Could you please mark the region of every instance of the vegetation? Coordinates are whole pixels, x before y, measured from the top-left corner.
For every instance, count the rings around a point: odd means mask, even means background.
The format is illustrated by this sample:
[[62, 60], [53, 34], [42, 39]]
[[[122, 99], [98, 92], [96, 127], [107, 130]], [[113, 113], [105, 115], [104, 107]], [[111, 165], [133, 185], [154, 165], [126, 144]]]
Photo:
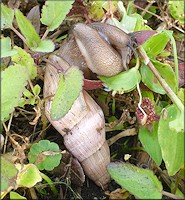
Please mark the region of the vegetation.
[[[79, 0], [71, 1], [38, 1], [29, 2], [20, 0], [15, 4], [10, 1], [1, 3], [1, 27], [2, 31], [1, 38], [1, 84], [2, 88], [1, 105], [1, 150], [2, 154], [1, 163], [1, 197], [5, 199], [50, 199], [57, 198], [66, 199], [87, 198], [86, 194], [80, 193], [81, 189], [85, 191], [83, 184], [80, 164], [75, 162], [71, 154], [65, 149], [62, 138], [51, 126], [45, 116], [43, 92], [44, 69], [47, 62], [48, 55], [54, 52], [67, 36], [66, 32], [74, 24], [78, 22], [90, 22], [99, 21], [112, 23], [127, 33], [136, 32], [135, 36], [138, 46], [127, 70], [111, 77], [97, 76], [105, 88], [93, 90], [89, 92], [102, 107], [106, 121], [106, 133], [111, 152], [111, 163], [106, 167], [112, 179], [106, 192], [99, 189], [102, 196], [90, 196], [100, 199], [162, 199], [164, 195], [174, 199], [183, 199], [185, 194], [184, 187], [184, 61], [181, 48], [184, 38], [184, 1], [151, 1], [147, 2], [133, 1], [83, 1]], [[83, 80], [83, 76], [80, 70], [73, 66], [66, 73], [60, 72], [60, 82], [51, 108], [51, 118], [57, 120], [64, 116], [69, 110], [88, 80]], [[74, 180], [77, 173], [78, 185]], [[91, 83], [96, 85], [97, 80]], [[75, 173], [75, 168], [80, 170]], [[64, 108], [61, 112], [60, 107]], [[93, 183], [90, 187], [94, 187]]]

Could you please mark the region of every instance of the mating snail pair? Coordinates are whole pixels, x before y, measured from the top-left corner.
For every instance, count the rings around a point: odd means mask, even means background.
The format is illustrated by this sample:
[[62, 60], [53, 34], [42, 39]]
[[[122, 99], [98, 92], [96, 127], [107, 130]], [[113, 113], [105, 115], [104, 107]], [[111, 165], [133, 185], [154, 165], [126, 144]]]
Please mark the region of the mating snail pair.
[[[117, 27], [111, 25], [100, 23], [94, 23], [87, 25], [80, 23], [74, 25], [70, 31], [68, 38], [64, 40], [59, 50], [54, 54], [50, 55], [49, 60], [61, 67], [63, 71], [67, 70], [70, 66], [76, 66], [83, 71], [85, 78], [91, 78], [92, 72], [98, 75], [111, 76], [118, 74], [124, 69], [127, 69], [127, 65], [131, 58], [134, 41], [131, 36], [125, 33]], [[97, 184], [103, 188], [106, 188], [110, 179], [109, 175], [106, 168], [110, 160], [110, 151], [105, 136], [105, 124], [104, 115], [101, 108], [97, 104], [87, 92], [83, 90], [75, 101], [68, 113], [63, 117], [57, 121], [53, 121], [50, 116], [50, 111], [53, 99], [49, 97], [46, 101], [45, 108], [46, 116], [54, 127], [64, 138], [64, 143], [66, 147], [80, 162], [84, 170], [85, 174]], [[45, 73], [44, 86], [44, 97], [55, 95], [60, 78], [59, 74], [56, 68], [49, 64], [47, 64]]]

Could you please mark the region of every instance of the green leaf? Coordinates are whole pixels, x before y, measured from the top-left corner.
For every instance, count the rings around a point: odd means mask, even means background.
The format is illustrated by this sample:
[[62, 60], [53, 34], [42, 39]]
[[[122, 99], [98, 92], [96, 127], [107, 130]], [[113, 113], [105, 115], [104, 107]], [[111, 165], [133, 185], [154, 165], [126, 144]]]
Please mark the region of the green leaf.
[[36, 185], [37, 183], [42, 181], [42, 178], [40, 172], [37, 167], [33, 164], [28, 164], [24, 165], [20, 164], [16, 164], [16, 167], [19, 171], [17, 178], [17, 185], [20, 187], [25, 187], [30, 188]]
[[37, 33], [35, 29], [29, 20], [17, 9], [15, 11], [16, 20], [18, 24], [19, 28], [26, 39], [28, 43], [28, 45], [30, 48], [33, 47], [35, 48], [39, 46], [39, 44], [41, 41], [38, 34]]
[[1, 155], [1, 192], [5, 191], [9, 192], [12, 189], [16, 187], [16, 180], [18, 171], [13, 163], [14, 162], [12, 162], [3, 155], [2, 157]]
[[1, 29], [7, 28], [12, 26], [12, 24], [14, 16], [14, 10], [10, 9], [9, 8], [5, 6], [1, 3]]
[[141, 78], [140, 74], [137, 68], [135, 67], [132, 68], [126, 71], [120, 73], [116, 75], [111, 77], [99, 76], [97, 77], [102, 81], [103, 81], [108, 88], [115, 91], [119, 93], [124, 92], [129, 92], [136, 88], [137, 83], [139, 83]]
[[6, 57], [11, 56], [17, 53], [17, 51], [12, 49], [11, 46], [11, 39], [8, 37], [4, 38], [1, 38], [0, 43], [1, 41], [1, 58], [2, 58]]
[[177, 91], [177, 95], [182, 102], [184, 106], [185, 104], [185, 98], [184, 100], [185, 94], [185, 89], [184, 88], [180, 88], [178, 92]]
[[13, 56], [12, 57], [12, 61], [16, 63], [17, 64], [21, 64], [19, 65], [26, 66], [24, 67], [28, 70], [30, 77], [30, 79], [33, 80], [37, 75], [37, 69], [35, 65], [34, 61], [30, 54], [29, 54], [21, 48], [16, 46], [16, 47], [13, 48], [16, 50], [17, 50], [18, 54], [17, 54]]
[[134, 13], [129, 16], [136, 18], [137, 20], [134, 31], [137, 32], [135, 31], [146, 30], [151, 30], [151, 28], [149, 26], [145, 25], [145, 21], [142, 16], [136, 13]]
[[153, 104], [155, 104], [154, 95], [155, 94], [151, 91], [142, 90], [141, 95], [142, 93], [142, 98], [147, 97], [151, 99], [149, 100], [151, 100]]
[[41, 87], [37, 84], [36, 84], [33, 89], [34, 96], [35, 95], [39, 95], [41, 90]]
[[[142, 78], [142, 82], [151, 90], [155, 92], [160, 94], [164, 94], [166, 93], [165, 91], [156, 78], [152, 72], [149, 68], [148, 66], [147, 66], [143, 63], [140, 69], [141, 74]], [[172, 90], [176, 93], [177, 91], [177, 82], [175, 74], [171, 66], [167, 64], [165, 64], [155, 60], [151, 60], [154, 65], [160, 74], [165, 80]]]
[[48, 26], [48, 31], [52, 31], [56, 29], [62, 22], [65, 18], [68, 13], [72, 7], [72, 5], [74, 2], [74, 0], [70, 0], [72, 1], [46, 1], [46, 2], [42, 9], [41, 20], [42, 24]]
[[2, 94], [1, 99], [1, 120], [4, 121], [5, 121], [9, 119], [9, 114], [11, 114], [14, 110], [14, 109], [18, 104], [18, 103], [22, 96], [22, 93], [25, 89], [26, 84], [27, 86], [27, 80], [29, 79], [29, 75], [25, 67], [18, 64], [17, 64], [13, 66], [10, 66], [2, 72], [1, 77], [1, 90]]
[[140, 168], [137, 167], [130, 164], [122, 163], [110, 163], [107, 168], [109, 173], [114, 180], [120, 185], [131, 193], [136, 197], [140, 198], [141, 199], [161, 199], [162, 195], [162, 186], [158, 179], [157, 178], [153, 173], [152, 171]]
[[40, 170], [49, 170], [49, 171], [54, 169], [54, 168], [60, 164], [60, 159], [61, 161], [62, 156], [60, 152], [59, 146], [55, 143], [48, 140], [42, 140], [38, 143], [33, 144], [31, 148], [30, 149], [29, 156], [28, 158], [30, 163], [34, 163], [39, 169]]
[[16, 192], [12, 192], [14, 191], [10, 192], [10, 200], [23, 200], [21, 199], [25, 200], [27, 199]]
[[184, 163], [184, 130], [177, 132], [179, 126], [178, 122], [178, 120], [180, 124], [184, 122], [185, 121], [180, 122], [181, 118], [178, 117], [182, 114], [178, 113], [180, 112], [176, 106], [177, 105], [170, 105], [164, 109], [160, 118], [158, 131], [158, 135], [159, 143], [161, 147], [162, 156], [169, 174], [171, 176], [175, 175], [183, 165]]
[[137, 18], [130, 16], [129, 16], [125, 14], [122, 18], [121, 23], [125, 28], [128, 32], [133, 32], [135, 28], [137, 20]]
[[72, 106], [74, 102], [78, 97], [80, 93], [81, 89], [82, 91], [83, 77], [82, 72], [77, 68], [73, 66], [66, 71], [64, 78], [62, 74], [61, 73], [60, 78], [59, 85], [55, 95], [54, 99], [52, 103], [51, 112], [51, 116], [52, 120], [57, 120], [63, 117], [69, 111]]
[[33, 98], [34, 96], [30, 91], [26, 89], [23, 93], [25, 97], [29, 98]]
[[41, 42], [40, 40], [40, 44], [39, 42], [37, 47], [30, 47], [32, 51], [41, 52], [53, 52], [55, 47], [53, 42], [50, 40], [42, 40]]
[[174, 19], [178, 20], [181, 24], [184, 24], [184, 16], [185, 18], [184, 11], [184, 1], [176, 1], [170, 0], [168, 1], [168, 5], [170, 12], [170, 13]]
[[[161, 33], [160, 33], [153, 35], [142, 45], [148, 56], [152, 56], [154, 57], [164, 50], [164, 49], [166, 46], [169, 40], [169, 36], [164, 32], [163, 32]], [[169, 33], [170, 31], [172, 35], [172, 33], [170, 30]]]
[[139, 131], [139, 137], [142, 144], [146, 151], [152, 158], [156, 163], [158, 165], [160, 165], [162, 161], [162, 157], [161, 150], [158, 139], [158, 124], [159, 123], [155, 122], [151, 125], [150, 130], [146, 127], [142, 126], [140, 126]]

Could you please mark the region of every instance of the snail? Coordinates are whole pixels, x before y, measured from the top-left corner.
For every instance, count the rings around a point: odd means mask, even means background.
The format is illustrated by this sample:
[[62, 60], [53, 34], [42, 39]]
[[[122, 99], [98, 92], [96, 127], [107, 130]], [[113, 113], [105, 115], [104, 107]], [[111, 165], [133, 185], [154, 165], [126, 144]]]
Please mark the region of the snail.
[[[99, 186], [106, 190], [110, 177], [106, 168], [110, 160], [110, 152], [108, 144], [105, 137], [105, 119], [102, 110], [89, 94], [84, 90], [81, 91], [79, 96], [75, 101], [71, 108], [66, 115], [57, 121], [53, 121], [50, 116], [50, 111], [53, 99], [47, 97], [55, 95], [59, 82], [60, 76], [56, 68], [47, 62], [44, 81], [44, 97], [47, 99], [45, 103], [45, 112], [48, 119], [53, 126], [63, 137], [65, 146], [80, 162], [86, 175], [91, 179]], [[91, 78], [93, 74], [108, 76], [112, 76], [121, 72], [128, 63], [131, 56], [131, 51], [129, 45], [131, 45], [131, 37], [119, 29], [108, 24], [94, 23], [87, 25], [79, 23], [74, 25], [69, 33], [69, 36], [63, 42], [60, 49], [56, 53], [49, 56], [49, 60], [61, 67], [63, 71], [67, 70], [70, 66], [76, 66], [83, 71], [85, 78]], [[126, 54], [122, 55], [123, 51]]]

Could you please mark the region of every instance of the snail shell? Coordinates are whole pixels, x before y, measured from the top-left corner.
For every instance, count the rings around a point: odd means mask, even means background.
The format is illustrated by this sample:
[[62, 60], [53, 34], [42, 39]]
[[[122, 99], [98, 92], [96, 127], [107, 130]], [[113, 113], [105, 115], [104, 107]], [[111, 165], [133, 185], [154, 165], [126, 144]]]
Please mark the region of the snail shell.
[[[107, 142], [105, 138], [105, 122], [103, 113], [101, 109], [88, 93], [84, 91], [81, 91], [80, 95], [75, 101], [68, 113], [62, 118], [57, 121], [52, 121], [50, 115], [50, 111], [52, 103], [52, 98], [47, 98], [45, 105], [45, 112], [48, 119], [55, 129], [62, 135], [64, 139], [64, 143], [66, 147], [80, 162], [84, 170], [85, 174], [97, 184], [105, 189], [110, 179], [109, 175], [106, 168], [107, 164], [110, 163], [110, 153], [109, 148]], [[44, 89], [43, 93], [45, 98], [55, 94], [58, 87], [58, 84], [60, 79], [59, 74], [55, 68], [51, 65], [47, 63], [46, 68], [44, 82]], [[63, 68], [65, 63], [62, 58], [52, 55], [48, 58], [54, 63], [56, 63]], [[66, 62], [66, 69], [69, 67]]]

